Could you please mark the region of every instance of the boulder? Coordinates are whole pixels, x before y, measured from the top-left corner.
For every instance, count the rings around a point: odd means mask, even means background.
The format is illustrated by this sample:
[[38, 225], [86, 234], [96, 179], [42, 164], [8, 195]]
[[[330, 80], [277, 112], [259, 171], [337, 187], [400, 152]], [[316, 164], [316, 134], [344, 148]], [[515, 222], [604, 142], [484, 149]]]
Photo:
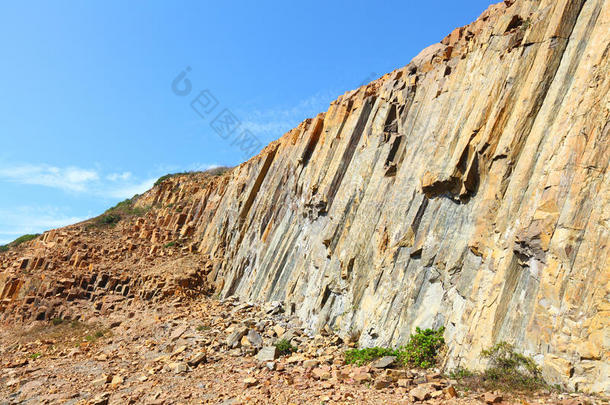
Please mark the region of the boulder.
[[389, 367], [394, 364], [395, 364], [396, 360], [396, 356], [385, 356], [383, 357], [373, 361], [374, 362], [370, 363], [370, 367], [375, 368], [385, 368]]
[[278, 358], [278, 352], [276, 347], [274, 346], [265, 346], [267, 347], [263, 347], [257, 354], [256, 357], [259, 362], [268, 362], [273, 361]]

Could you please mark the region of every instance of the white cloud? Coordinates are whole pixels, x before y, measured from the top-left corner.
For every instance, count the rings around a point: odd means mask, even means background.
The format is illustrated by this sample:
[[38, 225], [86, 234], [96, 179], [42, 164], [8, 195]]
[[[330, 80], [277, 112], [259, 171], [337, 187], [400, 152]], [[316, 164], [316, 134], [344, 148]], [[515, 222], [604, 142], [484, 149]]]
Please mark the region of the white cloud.
[[286, 132], [295, 127], [305, 119], [314, 117], [321, 112], [326, 111], [330, 103], [339, 96], [331, 91], [318, 93], [299, 102], [293, 106], [281, 108], [274, 108], [262, 110], [253, 109], [248, 111], [240, 112], [238, 117], [242, 119], [242, 128], [250, 130], [255, 135], [260, 137], [262, 141], [267, 142], [277, 139]]
[[216, 168], [221, 167], [221, 165], [215, 164], [199, 163], [195, 163], [190, 165], [189, 165], [186, 171], [204, 171]]
[[118, 181], [120, 180], [125, 181], [131, 178], [132, 174], [131, 172], [125, 172], [121, 173], [112, 173], [106, 176], [106, 180], [107, 179], [111, 181]]
[[143, 179], [136, 177], [129, 171], [104, 174], [99, 170], [78, 168], [73, 166], [62, 168], [44, 164], [36, 165], [30, 164], [14, 165], [0, 168], [0, 181], [6, 181], [19, 184], [43, 186], [58, 189], [72, 193], [76, 193], [111, 199], [122, 199], [129, 198], [137, 194], [141, 194], [151, 188], [159, 177], [165, 174], [186, 171], [203, 171], [219, 167], [219, 164], [199, 163], [194, 163], [186, 166], [166, 166], [157, 168], [159, 175], [155, 177], [150, 177]]
[[[72, 166], [62, 168], [44, 164], [37, 165], [31, 164], [25, 164], [0, 167], [0, 183], [4, 181], [18, 184], [40, 186], [58, 189], [73, 195], [91, 197], [108, 200], [108, 206], [113, 205], [113, 201], [130, 198], [137, 194], [142, 194], [153, 186], [160, 175], [185, 171], [202, 171], [220, 166], [216, 164], [194, 163], [188, 166], [176, 167], [163, 171], [160, 167], [156, 170], [160, 174], [156, 177], [138, 178], [128, 171], [122, 172], [103, 173], [101, 169], [85, 169]], [[66, 210], [48, 206], [40, 207], [33, 206], [9, 207], [4, 205], [0, 207], [0, 245], [7, 243], [24, 234], [37, 233], [79, 222], [88, 219], [67, 214]]]
[[143, 193], [152, 187], [158, 178], [156, 176], [155, 178], [151, 178], [138, 183], [132, 184], [127, 184], [114, 188], [110, 188], [105, 191], [106, 196], [112, 198], [125, 199], [130, 198], [137, 194], [141, 194]]
[[65, 191], [81, 192], [86, 191], [89, 185], [99, 179], [98, 173], [94, 170], [90, 170], [72, 167], [61, 168], [42, 164], [43, 165], [23, 165], [0, 168], [0, 179], [4, 179], [8, 181], [21, 184], [38, 185], [61, 189]]
[[44, 164], [24, 164], [0, 167], [0, 180], [25, 185], [34, 185], [58, 189], [66, 192], [97, 196], [98, 197], [113, 199], [119, 198], [123, 199], [131, 197], [136, 194], [141, 194], [152, 186], [157, 178], [136, 179], [131, 172], [115, 172], [103, 175], [99, 169], [85, 169], [72, 166], [63, 168]]
[[0, 209], [0, 245], [8, 243], [20, 236], [26, 234], [41, 233], [47, 230], [73, 224], [84, 220], [85, 218], [67, 215], [58, 208], [48, 207], [21, 206], [9, 209]]
[[155, 172], [160, 173], [159, 177], [166, 174], [178, 173], [182, 172], [195, 171], [205, 171], [211, 169], [217, 168], [223, 166], [216, 163], [206, 163], [196, 162], [186, 165], [180, 165], [160, 164], [156, 165], [154, 169]]
[[[194, 163], [188, 166], [176, 167], [166, 171], [158, 170], [160, 176], [141, 179], [136, 177], [129, 171], [104, 174], [101, 169], [96, 170], [79, 168], [71, 166], [63, 168], [42, 164], [38, 165], [26, 164], [0, 167], [0, 182], [6, 181], [18, 184], [48, 187], [58, 189], [73, 195], [84, 196], [112, 200], [123, 200], [145, 192], [153, 186], [158, 177], [169, 172], [194, 171], [202, 171], [220, 166], [216, 164]], [[61, 227], [83, 221], [88, 218], [71, 215], [67, 213], [67, 208], [60, 208], [49, 206], [25, 206], [9, 207], [5, 205], [0, 207], [0, 245], [8, 243], [24, 234], [41, 233], [47, 230]], [[108, 206], [113, 205], [113, 201], [109, 201]]]

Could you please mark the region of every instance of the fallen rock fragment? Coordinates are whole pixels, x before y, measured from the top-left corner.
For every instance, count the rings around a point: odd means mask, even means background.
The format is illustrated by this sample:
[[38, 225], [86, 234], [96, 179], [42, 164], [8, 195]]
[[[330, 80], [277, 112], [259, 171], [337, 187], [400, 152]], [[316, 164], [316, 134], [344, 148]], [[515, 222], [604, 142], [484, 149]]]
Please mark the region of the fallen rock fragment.
[[389, 387], [393, 384], [393, 380], [390, 378], [386, 376], [382, 376], [382, 377], [377, 378], [374, 383], [374, 388], [377, 389], [381, 389]]
[[186, 363], [180, 362], [173, 362], [175, 363], [170, 363], [169, 366], [170, 370], [176, 374], [179, 374], [187, 371], [188, 369], [188, 367]]
[[230, 348], [238, 348], [241, 343], [241, 339], [245, 336], [248, 331], [248, 327], [240, 327], [236, 329], [227, 337], [226, 341], [226, 345]]
[[94, 397], [94, 398], [91, 403], [91, 405], [107, 405], [110, 397], [110, 394], [108, 393], [104, 393]]
[[388, 367], [392, 365], [396, 362], [396, 357], [394, 356], [386, 356], [373, 361], [370, 365], [370, 367], [375, 368], [379, 368], [383, 369]]
[[308, 359], [303, 362], [303, 367], [308, 368], [313, 368], [317, 367], [319, 363], [317, 360], [313, 359]]
[[124, 380], [123, 376], [115, 375], [112, 379], [110, 383], [111, 387], [115, 388], [122, 384], [123, 384]]
[[256, 378], [252, 377], [248, 377], [243, 380], [244, 385], [248, 388], [254, 386], [258, 384], [259, 382]]
[[353, 380], [359, 383], [361, 383], [368, 382], [372, 380], [372, 377], [370, 373], [366, 372], [358, 372], [353, 375]]
[[328, 367], [320, 367], [313, 370], [312, 373], [315, 378], [321, 380], [329, 380], [331, 377], [330, 368]]
[[419, 385], [411, 390], [409, 393], [413, 401], [424, 401], [431, 398], [432, 393], [436, 391], [435, 389], [428, 385]]
[[274, 346], [266, 346], [268, 347], [263, 347], [258, 353], [256, 356], [257, 360], [261, 362], [265, 362], [274, 361], [278, 356], [278, 352], [276, 347]]
[[192, 367], [196, 367], [200, 364], [206, 361], [206, 353], [204, 352], [200, 352], [191, 357], [187, 362], [188, 366]]
[[458, 395], [456, 390], [453, 386], [449, 386], [444, 389], [444, 392], [448, 398], [456, 398]]
[[111, 382], [114, 376], [110, 375], [103, 374], [98, 378], [92, 381], [91, 384], [94, 386], [99, 386], [107, 384]]
[[504, 398], [500, 395], [495, 393], [490, 392], [486, 392], [482, 397], [483, 401], [487, 404], [497, 404], [502, 403], [503, 399]]

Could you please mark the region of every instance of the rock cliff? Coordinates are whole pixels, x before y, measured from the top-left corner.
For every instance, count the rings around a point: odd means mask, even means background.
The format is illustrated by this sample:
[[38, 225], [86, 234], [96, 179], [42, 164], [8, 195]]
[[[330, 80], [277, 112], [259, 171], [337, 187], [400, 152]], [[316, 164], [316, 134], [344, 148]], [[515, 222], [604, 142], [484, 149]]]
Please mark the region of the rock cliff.
[[20, 248], [0, 255], [0, 307], [5, 320], [47, 318], [90, 301], [96, 311], [111, 308], [113, 300], [95, 301], [105, 295], [151, 300], [210, 284], [221, 296], [235, 295], [258, 300], [281, 300], [312, 329], [329, 327], [366, 345], [400, 345], [416, 327], [445, 327], [448, 350], [445, 367], [480, 367], [479, 352], [497, 341], [508, 341], [540, 364], [547, 380], [585, 391], [610, 393], [610, 173], [610, 3], [606, 0], [508, 0], [490, 7], [472, 24], [456, 29], [440, 43], [426, 48], [409, 64], [337, 99], [326, 112], [308, 120], [266, 147], [259, 155], [222, 175], [195, 174], [170, 177], [137, 199], [136, 207], [152, 207], [147, 213], [105, 230], [81, 224], [50, 232]]

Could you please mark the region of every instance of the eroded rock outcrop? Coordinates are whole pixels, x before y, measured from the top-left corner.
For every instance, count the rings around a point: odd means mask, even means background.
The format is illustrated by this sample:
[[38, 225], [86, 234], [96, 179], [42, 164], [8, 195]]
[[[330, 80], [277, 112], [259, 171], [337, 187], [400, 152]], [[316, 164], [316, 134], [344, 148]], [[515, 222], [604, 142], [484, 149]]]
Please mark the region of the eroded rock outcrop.
[[[136, 249], [145, 261], [164, 262], [166, 243], [180, 239], [182, 248], [173, 254], [196, 257], [202, 263], [194, 278], [214, 287], [222, 296], [237, 295], [250, 299], [281, 300], [313, 330], [327, 326], [344, 335], [358, 336], [362, 345], [397, 345], [403, 343], [415, 327], [445, 326], [449, 351], [446, 366], [478, 367], [480, 350], [504, 339], [537, 360], [549, 381], [588, 391], [609, 392], [610, 357], [610, 176], [607, 170], [610, 158], [610, 7], [607, 0], [517, 0], [492, 5], [476, 22], [454, 31], [440, 43], [427, 48], [408, 65], [335, 100], [327, 112], [305, 122], [265, 148], [258, 156], [219, 177], [177, 176], [168, 179], [139, 198], [137, 205], [156, 207], [144, 217], [113, 231], [126, 235], [120, 249]], [[34, 278], [23, 272], [47, 269], [43, 254], [26, 259], [3, 254], [3, 307], [15, 305], [23, 284]], [[68, 246], [66, 256], [56, 265], [76, 274], [88, 264], [93, 272], [97, 262]], [[56, 249], [46, 233], [41, 241], [31, 242], [31, 253], [42, 242], [47, 253]]]

